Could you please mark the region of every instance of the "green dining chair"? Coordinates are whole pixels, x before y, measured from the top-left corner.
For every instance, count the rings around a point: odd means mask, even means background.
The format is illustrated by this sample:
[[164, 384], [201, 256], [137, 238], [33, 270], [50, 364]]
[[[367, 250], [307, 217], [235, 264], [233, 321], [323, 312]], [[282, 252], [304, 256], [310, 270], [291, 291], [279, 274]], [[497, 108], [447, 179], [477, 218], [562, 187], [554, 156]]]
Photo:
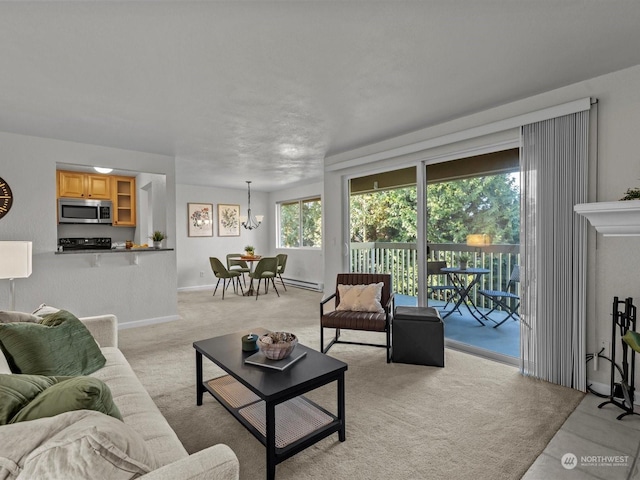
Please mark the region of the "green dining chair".
[[237, 253], [226, 254], [227, 268], [229, 271], [233, 271], [240, 272], [242, 275], [244, 285], [246, 288], [246, 282], [245, 273], [249, 274], [251, 270], [246, 261], [239, 259], [243, 254]]
[[251, 281], [250, 286], [250, 290], [253, 289], [253, 283], [254, 279], [258, 280], [256, 292], [256, 301], [259, 295], [260, 281], [264, 279], [265, 287], [265, 295], [268, 291], [268, 280], [270, 280], [279, 298], [279, 296], [274, 279], [277, 275], [278, 259], [275, 257], [263, 257], [257, 264], [253, 272], [250, 272]]
[[283, 286], [286, 292], [286, 286], [283, 280], [282, 275], [285, 271], [288, 255], [286, 254], [279, 254], [275, 256], [278, 260], [278, 263], [277, 274], [280, 279]]
[[[226, 288], [228, 288], [227, 280], [231, 280], [229, 283], [233, 284], [234, 291], [237, 295], [237, 287], [238, 285], [243, 293], [242, 286], [239, 279], [240, 275], [240, 272], [227, 270], [220, 260], [215, 257], [210, 257], [210, 261], [211, 267], [216, 278], [219, 278], [213, 293], [214, 297], [221, 279], [223, 282], [222, 298], [224, 301], [224, 296]], [[235, 281], [234, 283], [234, 278], [237, 282], [237, 286]]]

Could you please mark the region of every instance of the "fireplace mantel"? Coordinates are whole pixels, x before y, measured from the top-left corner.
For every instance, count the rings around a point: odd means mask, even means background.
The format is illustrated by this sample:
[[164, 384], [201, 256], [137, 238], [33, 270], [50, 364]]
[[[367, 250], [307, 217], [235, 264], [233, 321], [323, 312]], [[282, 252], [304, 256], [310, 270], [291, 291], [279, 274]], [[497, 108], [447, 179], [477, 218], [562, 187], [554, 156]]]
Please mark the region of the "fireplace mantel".
[[628, 201], [600, 202], [579, 204], [574, 206], [574, 210], [579, 214], [585, 216], [596, 229], [597, 231], [605, 236], [640, 236], [640, 200], [632, 200]]

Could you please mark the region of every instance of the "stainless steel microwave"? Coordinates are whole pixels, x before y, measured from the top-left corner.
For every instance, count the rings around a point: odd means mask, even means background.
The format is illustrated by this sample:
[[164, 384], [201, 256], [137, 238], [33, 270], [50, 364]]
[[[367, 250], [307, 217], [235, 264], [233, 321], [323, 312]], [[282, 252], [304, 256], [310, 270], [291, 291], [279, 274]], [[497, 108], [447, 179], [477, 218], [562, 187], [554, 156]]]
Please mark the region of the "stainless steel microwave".
[[81, 224], [85, 223], [94, 224], [112, 224], [112, 202], [108, 200], [98, 200], [78, 199], [60, 198], [58, 201], [58, 219], [59, 223], [72, 223]]

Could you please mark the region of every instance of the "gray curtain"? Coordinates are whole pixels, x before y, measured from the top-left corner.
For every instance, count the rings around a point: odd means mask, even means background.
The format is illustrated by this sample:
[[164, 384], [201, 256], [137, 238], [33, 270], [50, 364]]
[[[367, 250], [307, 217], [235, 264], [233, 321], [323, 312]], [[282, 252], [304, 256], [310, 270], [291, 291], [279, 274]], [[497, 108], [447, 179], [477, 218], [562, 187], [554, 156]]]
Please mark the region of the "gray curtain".
[[587, 202], [587, 183], [589, 110], [521, 127], [521, 221], [522, 225], [521, 254], [521, 372], [526, 375], [583, 391], [586, 387], [585, 335], [586, 321], [586, 219], [573, 211], [574, 204]]

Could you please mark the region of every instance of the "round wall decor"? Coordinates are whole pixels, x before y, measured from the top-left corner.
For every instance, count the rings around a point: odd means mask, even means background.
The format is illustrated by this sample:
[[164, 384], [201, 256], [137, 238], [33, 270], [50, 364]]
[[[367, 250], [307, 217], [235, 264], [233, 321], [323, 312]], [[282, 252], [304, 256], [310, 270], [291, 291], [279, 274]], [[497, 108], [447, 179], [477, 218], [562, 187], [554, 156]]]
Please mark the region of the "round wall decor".
[[8, 184], [0, 177], [0, 219], [6, 215], [12, 207], [13, 199], [13, 195], [11, 190]]

